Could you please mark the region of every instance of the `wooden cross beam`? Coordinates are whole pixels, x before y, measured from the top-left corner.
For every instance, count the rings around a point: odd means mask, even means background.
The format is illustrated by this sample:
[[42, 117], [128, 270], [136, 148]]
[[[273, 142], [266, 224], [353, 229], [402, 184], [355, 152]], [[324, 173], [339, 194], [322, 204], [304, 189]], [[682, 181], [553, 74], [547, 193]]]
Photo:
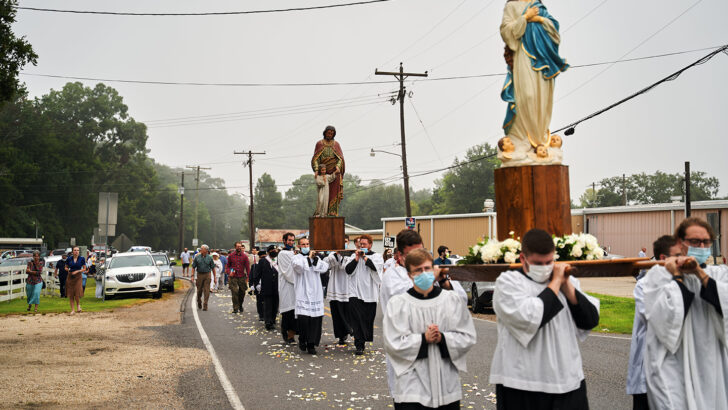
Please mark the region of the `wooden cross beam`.
[[[573, 261], [555, 262], [569, 264], [573, 269], [571, 275], [578, 277], [617, 277], [636, 276], [637, 272], [642, 269], [648, 269], [657, 264], [664, 264], [664, 261], [654, 261], [647, 258], [622, 258], [620, 259], [586, 261]], [[471, 265], [450, 265], [447, 268], [452, 279], [462, 281], [485, 282], [493, 282], [503, 271], [519, 269], [523, 265], [519, 263], [512, 264], [493, 264]]]

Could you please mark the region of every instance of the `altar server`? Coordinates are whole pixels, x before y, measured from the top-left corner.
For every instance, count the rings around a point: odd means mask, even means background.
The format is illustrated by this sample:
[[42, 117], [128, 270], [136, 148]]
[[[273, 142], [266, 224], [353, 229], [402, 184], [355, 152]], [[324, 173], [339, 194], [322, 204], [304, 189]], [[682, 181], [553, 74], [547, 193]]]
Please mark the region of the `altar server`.
[[705, 266], [715, 235], [710, 225], [704, 220], [692, 217], [684, 220], [676, 229], [675, 236], [684, 256], [667, 258], [665, 266], [655, 266], [648, 271], [644, 279], [645, 316], [647, 321], [644, 364], [650, 409], [728, 409], [728, 350], [725, 345], [728, 338], [728, 321], [725, 316], [728, 311], [728, 267], [722, 265]]
[[320, 343], [322, 328], [322, 319], [324, 315], [324, 307], [323, 290], [320, 275], [328, 270], [327, 263], [318, 257], [309, 247], [309, 241], [306, 237], [299, 240], [300, 253], [294, 257], [292, 262], [295, 279], [295, 311], [299, 337], [299, 346], [302, 351], [306, 351], [310, 354], [316, 354], [315, 348]]
[[293, 343], [297, 329], [295, 317], [295, 305], [296, 301], [295, 296], [294, 276], [292, 268], [292, 263], [294, 255], [293, 251], [295, 242], [295, 237], [293, 233], [287, 232], [283, 237], [284, 249], [279, 252], [277, 260], [278, 266], [278, 287], [279, 305], [278, 309], [281, 314], [281, 332], [284, 342], [289, 343]]
[[599, 300], [580, 292], [579, 280], [566, 274], [567, 264], [554, 264], [555, 247], [551, 235], [541, 229], [532, 229], [523, 236], [522, 253], [523, 269], [504, 271], [496, 281], [493, 303], [497, 318], [498, 339], [492, 362], [489, 382], [496, 385], [498, 409], [588, 409], [587, 393], [578, 341], [584, 341], [590, 330], [599, 323]]
[[334, 335], [338, 340], [338, 345], [345, 345], [348, 335], [353, 334], [353, 330], [349, 323], [349, 308], [350, 286], [349, 276], [345, 270], [345, 262], [347, 258], [336, 252], [332, 252], [327, 255], [325, 260], [330, 269], [329, 280], [327, 290], [327, 298], [329, 301], [333, 325]]
[[384, 347], [394, 370], [393, 395], [395, 409], [422, 409], [426, 408], [459, 409], [462, 392], [458, 371], [466, 371], [466, 354], [476, 342], [476, 333], [471, 316], [461, 298], [454, 292], [448, 292], [434, 285], [433, 257], [425, 249], [415, 249], [406, 256], [405, 265], [409, 278], [415, 283], [406, 292], [392, 297], [388, 302], [383, 321]]
[[372, 239], [370, 235], [361, 235], [359, 239], [359, 247], [355, 254], [349, 258], [345, 268], [346, 272], [350, 277], [352, 293], [349, 304], [350, 318], [355, 340], [356, 355], [363, 355], [366, 341], [373, 342], [373, 329], [376, 313], [383, 262], [381, 255], [371, 251]]
[[[634, 291], [635, 308], [628, 369], [626, 393], [633, 396], [633, 410], [649, 410], [646, 382], [643, 363], [645, 347], [644, 341], [647, 328], [647, 323], [645, 319], [644, 288], [644, 277], [648, 270], [642, 270], [638, 276]], [[676, 256], [682, 256], [680, 247], [672, 235], [663, 235], [653, 243], [653, 253], [656, 259], [661, 260]]]

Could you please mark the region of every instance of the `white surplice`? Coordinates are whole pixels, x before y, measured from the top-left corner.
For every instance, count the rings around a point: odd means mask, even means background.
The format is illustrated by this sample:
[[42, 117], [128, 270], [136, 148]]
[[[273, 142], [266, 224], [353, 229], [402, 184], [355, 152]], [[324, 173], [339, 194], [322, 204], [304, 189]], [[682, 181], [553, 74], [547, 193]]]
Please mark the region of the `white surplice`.
[[[379, 294], [379, 285], [381, 282], [383, 259], [381, 255], [377, 253], [370, 253], [365, 256], [374, 263], [376, 270], [370, 269], [366, 264], [364, 258], [360, 258], [353, 273], [348, 276], [352, 284], [351, 289], [354, 292], [350, 295], [367, 303], [377, 303]], [[347, 264], [352, 262], [356, 257], [352, 256], [347, 260]]]
[[327, 300], [331, 301], [348, 302], [350, 295], [350, 291], [349, 276], [346, 272], [344, 263], [347, 258], [341, 255], [335, 253], [331, 253], [324, 259], [330, 269], [329, 281], [327, 287]]
[[630, 349], [629, 364], [627, 376], [626, 391], [627, 395], [643, 394], [647, 392], [646, 381], [644, 370], [645, 337], [647, 329], [647, 323], [645, 319], [645, 313], [643, 280], [645, 272], [642, 272], [638, 278], [633, 292], [635, 303], [635, 310]]
[[[548, 282], [544, 283], [535, 282], [519, 271], [506, 271], [499, 275], [493, 297], [493, 305], [497, 318], [498, 339], [491, 367], [489, 383], [502, 385], [515, 389], [558, 394], [565, 393], [578, 389], [584, 376], [580, 351], [578, 341], [584, 341], [590, 331], [577, 328], [568, 306], [568, 301], [561, 291], [557, 296], [564, 307], [549, 321], [542, 327], [540, 327], [544, 311], [544, 302], [537, 296], [548, 286]], [[584, 294], [588, 301], [599, 310], [599, 300], [588, 295]], [[568, 277], [576, 289], [580, 289], [579, 281], [573, 277]]]
[[[383, 335], [385, 351], [390, 359], [395, 374], [392, 394], [395, 402], [416, 402], [428, 407], [436, 407], [451, 403], [461, 399], [462, 391], [458, 371], [466, 371], [466, 354], [476, 342], [476, 333], [471, 315], [457, 294], [443, 290], [438, 296], [430, 299], [419, 299], [406, 293], [394, 296], [388, 301], [383, 322]], [[417, 359], [422, 342], [422, 335], [430, 324], [437, 324], [444, 337], [450, 358], [442, 358], [438, 344], [429, 344], [427, 348], [428, 354], [427, 358]]]
[[683, 299], [679, 286], [670, 273], [662, 266], [655, 266], [648, 271], [644, 279], [645, 315], [648, 324], [645, 339], [645, 354], [644, 363], [647, 382], [647, 391], [650, 407], [656, 409], [708, 409], [723, 410], [728, 409], [728, 351], [726, 347], [728, 320], [725, 316], [728, 312], [728, 266], [707, 266], [704, 271], [715, 280], [720, 306], [724, 316], [719, 315], [716, 308], [701, 297], [701, 283], [695, 275], [685, 273], [683, 281], [686, 288], [695, 294], [686, 317]]
[[277, 260], [279, 273], [278, 278], [279, 306], [279, 312], [282, 313], [295, 309], [296, 300], [295, 289], [295, 280], [293, 272], [292, 265], [294, 254], [292, 250], [283, 250], [278, 253]]
[[325, 273], [328, 269], [328, 265], [323, 259], [318, 259], [316, 265], [309, 265], [309, 258], [301, 254], [295, 255], [292, 262], [295, 282], [295, 312], [296, 316], [303, 315], [313, 317], [319, 317], [324, 315], [324, 308], [323, 291], [320, 274]]

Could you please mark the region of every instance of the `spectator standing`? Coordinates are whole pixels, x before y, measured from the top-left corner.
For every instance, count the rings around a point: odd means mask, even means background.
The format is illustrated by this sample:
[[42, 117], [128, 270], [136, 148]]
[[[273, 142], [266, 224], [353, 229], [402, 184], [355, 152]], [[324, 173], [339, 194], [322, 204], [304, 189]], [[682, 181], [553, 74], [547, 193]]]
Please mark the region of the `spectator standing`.
[[66, 282], [68, 274], [65, 268], [65, 266], [68, 255], [64, 253], [61, 255], [61, 259], [56, 262], [54, 270], [54, 277], [59, 278], [60, 290], [60, 297], [65, 299], [66, 295]]
[[77, 245], [72, 248], [72, 254], [66, 261], [65, 268], [68, 273], [66, 285], [66, 290], [71, 309], [70, 315], [82, 312], [80, 301], [83, 295], [82, 276], [86, 269], [86, 261], [80, 254], [80, 249]]
[[34, 312], [38, 312], [38, 307], [40, 300], [40, 295], [43, 283], [42, 276], [43, 262], [40, 258], [40, 251], [34, 250], [32, 259], [28, 263], [26, 267], [26, 272], [27, 276], [26, 281], [26, 297], [28, 305], [27, 311], [31, 311], [31, 305], [35, 304]]
[[442, 245], [438, 247], [438, 258], [435, 259], [433, 263], [435, 265], [451, 265], [452, 261], [448, 258], [450, 253], [449, 248], [443, 245]]
[[184, 248], [184, 251], [180, 254], [180, 258], [182, 262], [183, 274], [185, 277], [189, 276], [189, 269], [191, 257], [191, 255], [187, 248]]
[[432, 256], [425, 249], [415, 249], [406, 256], [405, 265], [409, 276], [414, 284], [407, 292], [391, 298], [384, 313], [383, 328], [384, 348], [394, 368], [394, 409], [459, 409], [462, 392], [459, 371], [466, 371], [466, 353], [476, 344], [476, 333], [471, 315], [462, 299], [455, 292], [448, 292], [434, 285], [435, 276]]
[[233, 308], [232, 313], [242, 313], [245, 294], [248, 287], [247, 281], [250, 271], [250, 265], [248, 257], [244, 251], [244, 245], [239, 241], [235, 243], [235, 251], [229, 255], [228, 260], [227, 268], [229, 279], [229, 287], [231, 291]]
[[646, 257], [646, 247], [642, 247], [640, 251], [638, 253], [638, 257]]
[[210, 292], [217, 292], [219, 279], [221, 275], [222, 269], [222, 263], [220, 259], [219, 253], [213, 252], [211, 255], [213, 259], [215, 266], [211, 280], [211, 285]]
[[222, 268], [220, 276], [221, 276], [221, 282], [223, 286], [227, 286], [228, 284], [228, 275], [226, 270], [227, 266], [227, 258], [228, 252], [224, 250], [223, 250], [221, 251], [220, 252], [220, 260], [222, 264]]
[[[648, 270], [641, 270], [634, 289], [635, 311], [630, 351], [626, 393], [633, 396], [633, 410], [649, 410], [647, 394], [646, 378], [644, 371], [644, 355], [645, 345], [644, 341], [647, 328], [647, 324], [645, 316], [644, 295], [644, 283], [643, 278]], [[672, 235], [664, 235], [656, 240], [653, 244], [653, 253], [657, 259], [662, 260], [672, 257], [682, 256], [681, 249]]]
[[[196, 275], [197, 304], [198, 308], [207, 311], [210, 292], [210, 285], [211, 277], [214, 273], [215, 265], [213, 259], [209, 254], [209, 247], [204, 244], [200, 247], [200, 252], [195, 257], [191, 265], [192, 269], [192, 278], [194, 281]], [[202, 299], [204, 294], [204, 305]]]

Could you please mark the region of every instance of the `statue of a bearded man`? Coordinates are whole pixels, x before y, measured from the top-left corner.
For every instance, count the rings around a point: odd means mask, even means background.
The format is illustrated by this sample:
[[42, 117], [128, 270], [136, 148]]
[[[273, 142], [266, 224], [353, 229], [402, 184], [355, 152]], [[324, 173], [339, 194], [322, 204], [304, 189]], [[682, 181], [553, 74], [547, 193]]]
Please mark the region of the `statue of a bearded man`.
[[319, 166], [325, 166], [327, 175], [335, 175], [329, 184], [327, 216], [338, 216], [340, 203], [343, 198], [343, 175], [345, 171], [345, 163], [343, 153], [338, 142], [334, 140], [336, 133], [336, 129], [330, 125], [325, 128], [323, 134], [323, 138], [316, 143], [315, 150], [311, 162], [311, 166], [315, 175], [319, 174]]

